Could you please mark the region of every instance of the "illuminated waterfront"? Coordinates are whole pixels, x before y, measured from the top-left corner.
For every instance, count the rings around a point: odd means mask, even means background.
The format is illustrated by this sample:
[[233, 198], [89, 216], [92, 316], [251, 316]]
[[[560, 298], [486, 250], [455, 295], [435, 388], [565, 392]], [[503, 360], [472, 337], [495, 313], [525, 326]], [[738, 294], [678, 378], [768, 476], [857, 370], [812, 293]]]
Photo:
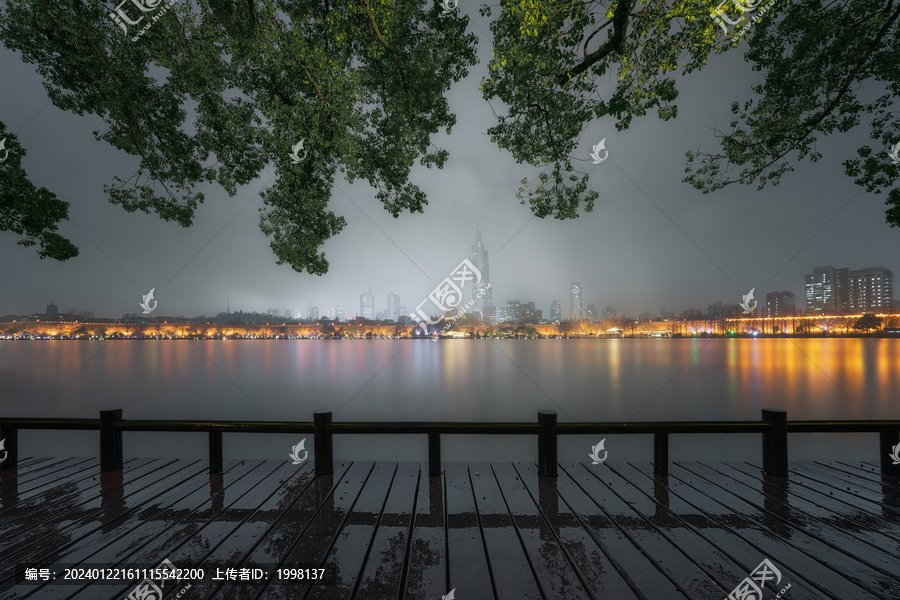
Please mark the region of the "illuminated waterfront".
[[[314, 411], [333, 411], [334, 421], [534, 421], [537, 409], [557, 410], [560, 421], [757, 420], [763, 407], [785, 408], [790, 419], [900, 419], [896, 391], [900, 386], [900, 342], [893, 339], [745, 339], [594, 340], [498, 340], [429, 342], [406, 340], [281, 343], [269, 341], [153, 341], [138, 343], [99, 341], [8, 342], [0, 345], [0, 376], [5, 391], [0, 401], [4, 417], [92, 417], [105, 407], [122, 407], [126, 419], [310, 420]], [[875, 435], [791, 435], [791, 458], [875, 458]], [[512, 437], [486, 440], [475, 437], [448, 437], [444, 460], [531, 460], [533, 439]], [[672, 460], [709, 458], [709, 447], [715, 447], [717, 459], [758, 459], [759, 436], [673, 436]], [[337, 457], [366, 454], [385, 459], [425, 458], [425, 439], [349, 436], [336, 443]], [[85, 432], [27, 432], [21, 435], [25, 455], [93, 455], [97, 437]], [[163, 434], [130, 434], [125, 450], [132, 455], [205, 456], [204, 436]], [[233, 434], [226, 445], [228, 456], [281, 457], [294, 441], [284, 436], [244, 436]], [[652, 440], [644, 436], [621, 436], [606, 443], [619, 458], [649, 460]], [[560, 460], [582, 460], [589, 441], [566, 437], [560, 441]]]

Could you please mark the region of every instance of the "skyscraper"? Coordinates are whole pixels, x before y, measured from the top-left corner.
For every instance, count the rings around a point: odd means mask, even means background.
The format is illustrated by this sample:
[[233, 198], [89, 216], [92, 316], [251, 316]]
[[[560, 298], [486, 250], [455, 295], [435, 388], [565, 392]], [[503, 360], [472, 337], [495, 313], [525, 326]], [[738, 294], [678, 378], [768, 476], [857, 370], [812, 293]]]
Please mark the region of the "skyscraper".
[[848, 279], [848, 308], [853, 314], [864, 313], [883, 313], [892, 310], [894, 285], [893, 274], [891, 270], [879, 266], [870, 268], [850, 271]]
[[[493, 306], [492, 297], [492, 288], [488, 287], [490, 282], [489, 267], [489, 259], [488, 252], [484, 248], [481, 230], [477, 228], [476, 241], [471, 245], [472, 253], [471, 260], [475, 267], [480, 271], [482, 278], [480, 282], [472, 288], [472, 299], [475, 300], [472, 310], [483, 314], [483, 306]], [[477, 295], [481, 293], [480, 297]]]
[[766, 317], [778, 317], [793, 316], [795, 313], [795, 296], [792, 292], [786, 291], [781, 292], [773, 292], [766, 294]]
[[345, 310], [344, 306], [337, 306], [335, 312], [336, 321], [341, 322], [345, 321]]
[[609, 305], [604, 308], [604, 318], [608, 320], [616, 319], [617, 314], [616, 310], [613, 306]]
[[814, 268], [813, 273], [805, 275], [806, 308], [808, 313], [835, 314], [839, 306], [836, 302], [836, 269], [832, 266]]
[[319, 314], [319, 310], [318, 306], [312, 306], [309, 310], [309, 319], [313, 321], [318, 321], [320, 317]]
[[394, 321], [398, 321], [400, 314], [400, 302], [398, 294], [388, 293], [387, 298], [387, 305], [386, 318]]
[[557, 300], [552, 300], [550, 306], [550, 321], [553, 323], [559, 323], [561, 320], [561, 315], [560, 302]]
[[570, 289], [570, 309], [569, 318], [572, 320], [581, 320], [583, 317], [582, 302], [582, 288], [580, 283], [574, 282]]
[[598, 312], [593, 304], [589, 304], [586, 311], [587, 320], [591, 322], [595, 322], [599, 320], [598, 317]]
[[375, 303], [374, 296], [371, 292], [371, 287], [368, 292], [360, 295], [360, 317], [371, 320], [375, 320]]

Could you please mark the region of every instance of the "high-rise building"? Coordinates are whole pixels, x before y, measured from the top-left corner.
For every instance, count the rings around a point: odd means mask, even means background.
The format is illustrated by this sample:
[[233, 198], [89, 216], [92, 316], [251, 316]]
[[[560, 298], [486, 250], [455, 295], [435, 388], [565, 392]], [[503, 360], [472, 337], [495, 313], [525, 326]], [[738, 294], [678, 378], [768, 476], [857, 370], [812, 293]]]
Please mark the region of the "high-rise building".
[[482, 317], [486, 322], [494, 324], [497, 323], [497, 307], [493, 306], [494, 305], [488, 306], [487, 305], [483, 307], [483, 313]]
[[386, 318], [394, 321], [398, 321], [400, 314], [400, 302], [398, 294], [388, 293], [387, 298], [387, 303]]
[[338, 322], [344, 322], [346, 319], [345, 310], [344, 306], [337, 306], [335, 310], [335, 317]]
[[471, 310], [483, 314], [483, 306], [493, 306], [492, 297], [492, 289], [489, 285], [490, 281], [488, 251], [484, 249], [481, 230], [477, 228], [476, 241], [471, 245], [472, 255], [471, 260], [474, 265], [480, 272], [482, 277], [480, 282], [473, 287], [472, 294], [472, 299], [475, 300]]
[[598, 322], [598, 312], [593, 304], [589, 304], [586, 311], [586, 317], [589, 322]]
[[371, 292], [371, 287], [368, 292], [360, 295], [360, 317], [371, 320], [375, 320], [375, 303], [374, 296]]
[[574, 282], [570, 289], [570, 309], [569, 318], [572, 320], [581, 320], [583, 317], [582, 302], [582, 288], [580, 283]]
[[553, 323], [559, 323], [561, 320], [561, 315], [560, 302], [557, 300], [552, 300], [550, 306], [550, 321]]
[[512, 322], [517, 322], [520, 318], [520, 310], [521, 308], [519, 300], [508, 300], [507, 302], [505, 314], [506, 316], [506, 320]]
[[335, 308], [331, 307], [327, 309], [327, 318], [330, 320], [334, 321], [335, 317]]
[[46, 313], [44, 314], [51, 315], [57, 315], [58, 313], [58, 306], [54, 304], [52, 300], [50, 304], [46, 305]]
[[505, 306], [496, 306], [496, 321], [499, 323], [507, 321], [507, 310]]
[[894, 278], [891, 270], [879, 266], [870, 268], [850, 271], [848, 279], [848, 311], [853, 314], [866, 313], [883, 313], [891, 310], [893, 305]]
[[616, 309], [612, 306], [607, 305], [604, 310], [604, 318], [608, 320], [616, 319], [617, 314]]
[[673, 313], [672, 309], [671, 309], [667, 307], [663, 307], [661, 310], [660, 314], [660, 318], [667, 319], [672, 318], [674, 313]]
[[285, 318], [290, 319], [291, 317], [291, 311], [289, 310], [285, 310], [284, 314]]
[[893, 304], [893, 273], [882, 266], [856, 270], [845, 268], [837, 269], [829, 267], [815, 267], [812, 274], [806, 274], [805, 285], [807, 312], [813, 314], [854, 314], [890, 311]]
[[806, 309], [808, 314], [835, 314], [840, 306], [836, 297], [836, 269], [832, 266], [814, 268], [812, 273], [805, 276]]
[[783, 291], [781, 292], [773, 292], [766, 294], [766, 317], [783, 317], [795, 315], [795, 295], [791, 292]]
[[309, 310], [309, 319], [313, 321], [318, 321], [320, 317], [319, 313], [319, 309], [318, 306], [312, 306]]

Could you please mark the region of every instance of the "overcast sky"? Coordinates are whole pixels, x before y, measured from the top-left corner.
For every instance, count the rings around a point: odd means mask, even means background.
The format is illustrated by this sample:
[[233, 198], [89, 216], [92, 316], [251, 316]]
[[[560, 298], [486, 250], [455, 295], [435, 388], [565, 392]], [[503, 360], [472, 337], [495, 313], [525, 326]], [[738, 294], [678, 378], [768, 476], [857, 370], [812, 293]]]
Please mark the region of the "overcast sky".
[[[376, 201], [368, 182], [337, 180], [329, 207], [349, 224], [323, 247], [331, 268], [325, 276], [298, 274], [286, 265], [279, 266], [259, 225], [260, 192], [271, 180], [272, 170], [231, 198], [219, 186], [201, 186], [206, 196], [190, 229], [141, 213], [130, 213], [108, 203], [102, 188], [117, 175], [127, 179], [136, 171], [138, 160], [94, 139], [91, 131], [107, 129], [100, 119], [61, 111], [50, 103], [34, 66], [21, 63], [19, 54], [0, 46], [0, 117], [28, 152], [22, 163], [32, 181], [70, 203], [69, 218], [58, 231], [78, 245], [81, 255], [68, 261], [40, 260], [34, 248], [20, 248], [13, 233], [0, 233], [3, 280], [0, 315], [42, 312], [51, 299], [63, 310], [89, 310], [104, 318], [139, 312], [141, 297], [154, 287], [159, 315], [214, 315], [227, 309], [264, 312], [270, 308], [307, 315], [307, 307], [316, 304], [324, 315], [328, 308], [343, 305], [349, 318], [359, 312], [359, 295], [372, 287], [377, 311], [385, 310], [388, 292], [396, 293], [410, 311], [471, 251], [478, 218], [489, 255], [494, 304], [534, 301], [547, 317], [551, 300], [560, 299], [564, 318], [568, 313], [568, 290], [574, 280], [583, 284], [583, 307], [612, 305], [621, 313], [659, 312], [664, 305], [678, 311], [719, 301], [734, 305], [753, 287], [761, 304], [767, 291], [793, 290], [802, 306], [803, 276], [818, 265], [857, 268], [875, 266], [896, 267], [900, 232], [884, 223], [884, 195], [868, 194], [843, 174], [842, 162], [869, 140], [865, 128], [819, 140], [820, 163], [802, 163], [776, 187], [733, 186], [706, 196], [683, 182], [686, 149], [717, 150], [712, 126], [728, 127], [731, 101], [750, 98], [750, 87], [761, 78], [742, 59], [748, 43], [725, 55], [712, 55], [705, 70], [677, 80], [679, 117], [664, 123], [653, 114], [634, 120], [631, 129], [617, 133], [612, 117], [593, 122], [583, 132], [575, 154], [600, 197], [593, 211], [576, 220], [537, 219], [515, 197], [522, 177], [537, 178], [538, 170], [515, 160], [492, 144], [485, 131], [496, 122], [478, 87], [491, 54], [488, 22], [474, 2], [459, 2], [479, 40], [479, 64], [449, 91], [449, 103], [459, 120], [451, 135], [435, 135], [433, 142], [451, 153], [444, 170], [415, 167], [411, 178], [429, 197], [425, 213], [392, 218]], [[607, 161], [592, 165], [590, 148], [606, 137]], [[615, 83], [608, 80], [599, 91], [607, 98]]]

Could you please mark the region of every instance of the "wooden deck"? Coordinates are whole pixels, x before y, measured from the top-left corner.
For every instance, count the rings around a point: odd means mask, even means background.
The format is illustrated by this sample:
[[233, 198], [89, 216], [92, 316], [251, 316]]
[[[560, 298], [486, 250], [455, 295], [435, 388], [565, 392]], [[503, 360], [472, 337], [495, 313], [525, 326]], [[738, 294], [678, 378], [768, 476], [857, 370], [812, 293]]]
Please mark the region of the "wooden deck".
[[[337, 462], [333, 476], [313, 477], [310, 462], [297, 466], [281, 461], [225, 461], [226, 474], [209, 477], [205, 461], [162, 459], [126, 459], [122, 473], [101, 475], [97, 459], [20, 458], [18, 471], [0, 478], [0, 599], [124, 599], [140, 580], [111, 584], [16, 582], [15, 567], [115, 566], [151, 568], [167, 558], [178, 567], [204, 567], [209, 575], [183, 593], [181, 599], [296, 599], [439, 600], [453, 588], [457, 600], [505, 599], [722, 600], [767, 557], [783, 574], [778, 587], [769, 582], [763, 598], [769, 600], [789, 582], [786, 600], [854, 599], [896, 599], [900, 584], [900, 479], [878, 475], [876, 463], [791, 463], [788, 481], [764, 479], [757, 464], [673, 462], [669, 476], [655, 481], [651, 463], [560, 464], [558, 479], [539, 478], [534, 463], [446, 463], [442, 478], [429, 478], [423, 463]], [[215, 568], [263, 565], [269, 573], [300, 564], [322, 565], [337, 582], [331, 585], [252, 584], [211, 581]], [[183, 589], [183, 583], [165, 586], [167, 600]]]

